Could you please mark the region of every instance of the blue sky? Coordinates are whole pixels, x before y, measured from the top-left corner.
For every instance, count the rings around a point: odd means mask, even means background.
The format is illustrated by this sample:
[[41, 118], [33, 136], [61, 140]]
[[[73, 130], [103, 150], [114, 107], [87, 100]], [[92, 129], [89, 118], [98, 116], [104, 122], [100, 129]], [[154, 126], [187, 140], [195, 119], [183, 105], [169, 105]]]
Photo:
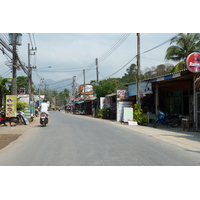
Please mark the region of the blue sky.
[[[95, 60], [96, 58], [100, 59], [111, 47], [125, 35], [122, 33], [35, 33], [33, 34], [23, 33], [22, 40], [22, 46], [18, 46], [18, 53], [22, 61], [24, 61], [27, 66], [28, 60], [28, 43], [33, 44], [33, 48], [37, 47], [36, 55], [31, 57], [31, 66], [37, 66], [37, 70], [34, 70], [33, 75], [33, 79], [34, 83], [38, 84], [41, 77], [45, 79], [45, 80], [50, 79], [54, 81], [58, 81], [76, 76], [78, 82], [83, 84], [83, 69], [86, 69], [86, 83], [88, 83], [92, 80], [96, 80], [96, 71]], [[110, 55], [106, 59], [99, 63], [99, 79], [101, 80], [107, 78], [120, 69], [137, 54], [137, 40], [136, 33], [131, 33], [130, 35], [126, 35], [126, 40]], [[175, 64], [171, 61], [167, 61], [164, 59], [166, 50], [169, 46], [169, 42], [147, 53], [141, 55], [141, 70], [145, 70], [145, 68], [161, 64], [168, 63]], [[141, 53], [154, 47], [168, 40], [178, 33], [141, 33]], [[12, 76], [11, 71], [9, 74], [9, 69], [3, 62], [7, 60], [0, 51], [0, 61], [1, 73], [8, 77]], [[110, 77], [122, 77], [126, 73], [126, 69], [133, 63], [137, 64], [135, 58], [133, 61], [117, 73]], [[23, 75], [23, 71], [21, 70], [17, 72], [18, 76]], [[52, 66], [51, 68], [47, 68], [47, 66]], [[69, 79], [68, 83], [70, 83]]]
[[[14, 24], [12, 17], [8, 17], [1, 22], [1, 27], [4, 33], [11, 33], [16, 32], [23, 33], [22, 46], [18, 47], [18, 52], [21, 58], [27, 65], [28, 55], [28, 44], [30, 41], [28, 33], [34, 34], [37, 49], [36, 56], [31, 56], [31, 65], [36, 65], [37, 69], [33, 74], [33, 80], [36, 85], [39, 83], [39, 77], [46, 79], [50, 79], [54, 81], [58, 81], [76, 76], [78, 83], [83, 84], [83, 69], [86, 69], [86, 84], [92, 80], [96, 79], [95, 63], [95, 59], [100, 57], [103, 53], [107, 52], [123, 33], [131, 33], [125, 41], [106, 59], [99, 63], [99, 79], [101, 80], [106, 78], [113, 74], [111, 77], [122, 77], [131, 63], [136, 63], [136, 59], [117, 73], [114, 73], [120, 69], [137, 54], [136, 33], [141, 33], [141, 52], [148, 50], [162, 43], [171, 38], [180, 32], [195, 32], [193, 23], [196, 24], [195, 20], [191, 20], [185, 15], [181, 15], [181, 20], [177, 20], [176, 16], [170, 13], [177, 13], [177, 7], [180, 3], [169, 0], [167, 3], [154, 1], [144, 1], [134, 2], [130, 0], [118, 1], [92, 1], [90, 0], [73, 2], [58, 0], [56, 4], [52, 2], [48, 2], [48, 9], [43, 9], [47, 6], [46, 2], [36, 0], [30, 7], [23, 7], [23, 12], [17, 12], [17, 17]], [[141, 55], [141, 71], [148, 67], [155, 66], [166, 63], [174, 64], [173, 62], [164, 60], [166, 50], [169, 46], [169, 42], [156, 49]], [[13, 76], [8, 72], [9, 68], [3, 63], [7, 60], [0, 51], [0, 75], [4, 74], [8, 77]], [[9, 7], [10, 13], [16, 13], [16, 9], [15, 5], [21, 5], [19, 0], [17, 4], [14, 0], [12, 8], [9, 3], [3, 3], [5, 7]], [[2, 15], [7, 15], [7, 10], [2, 10]], [[18, 76], [23, 75], [23, 71], [18, 71]], [[66, 84], [69, 84], [71, 80], [67, 80]], [[44, 68], [48, 66], [52, 66], [52, 68]], [[38, 70], [43, 67], [43, 71]]]

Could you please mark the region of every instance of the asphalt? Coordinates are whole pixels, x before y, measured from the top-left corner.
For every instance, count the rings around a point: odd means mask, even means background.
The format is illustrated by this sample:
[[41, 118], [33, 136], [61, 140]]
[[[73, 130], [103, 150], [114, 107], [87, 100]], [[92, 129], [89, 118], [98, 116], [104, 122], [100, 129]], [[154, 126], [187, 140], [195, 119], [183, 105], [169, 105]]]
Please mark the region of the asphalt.
[[184, 129], [180, 126], [176, 128], [168, 127], [164, 126], [160, 126], [156, 128], [152, 127], [152, 124], [148, 125], [150, 126], [132, 125], [125, 125], [118, 122], [116, 122], [120, 125], [133, 130], [134, 131], [136, 131], [146, 135], [150, 137], [153, 137], [172, 144], [176, 145], [188, 150], [198, 152], [200, 153], [200, 132], [194, 131], [190, 131], [182, 130]]
[[[118, 122], [115, 120], [105, 119], [101, 119], [95, 118], [98, 120], [104, 120], [112, 123], [116, 123], [116, 124], [140, 133], [143, 134], [147, 135], [147, 136], [156, 138], [161, 140], [181, 147], [187, 150], [198, 152], [200, 153], [200, 132], [183, 130], [184, 129], [180, 126], [176, 128], [175, 128], [164, 126], [159, 125], [157, 128], [153, 128], [151, 124], [147, 126], [135, 125], [129, 125]], [[12, 128], [2, 129], [3, 133], [5, 133], [5, 129], [6, 130], [10, 132]], [[87, 117], [91, 117], [93, 116], [83, 115], [81, 116]], [[16, 134], [16, 129], [18, 129], [18, 125], [14, 131]]]
[[183, 130], [183, 128], [181, 126], [174, 128], [161, 125], [160, 125], [156, 128], [154, 128], [152, 124], [147, 125], [149, 126], [134, 125], [130, 125], [118, 122], [116, 120], [102, 119], [103, 120], [109, 121], [117, 124], [120, 126], [124, 126], [124, 128], [128, 128], [133, 130], [142, 134], [144, 134], [150, 137], [153, 137], [172, 144], [183, 148], [187, 150], [188, 150], [200, 153], [200, 132], [196, 131], [191, 131]]

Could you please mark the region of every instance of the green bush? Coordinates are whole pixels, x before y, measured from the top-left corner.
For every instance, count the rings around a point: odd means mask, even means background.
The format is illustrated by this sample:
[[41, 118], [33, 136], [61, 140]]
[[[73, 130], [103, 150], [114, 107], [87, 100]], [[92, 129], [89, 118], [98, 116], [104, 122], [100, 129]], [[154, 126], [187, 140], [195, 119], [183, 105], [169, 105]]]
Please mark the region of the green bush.
[[138, 104], [134, 104], [134, 109], [133, 107], [134, 111], [134, 121], [138, 122], [138, 124], [143, 125], [148, 125], [148, 119], [147, 115], [145, 115], [143, 114], [143, 110], [140, 108]]
[[98, 109], [97, 113], [97, 117], [100, 118], [100, 117], [103, 118], [109, 119], [111, 117], [112, 113], [111, 109], [109, 108], [105, 108], [101, 109]]
[[105, 109], [98, 109], [97, 112], [97, 116], [98, 118], [102, 118], [105, 117], [106, 114]]
[[17, 109], [19, 109], [23, 112], [25, 112], [25, 107], [28, 105], [26, 103], [22, 102], [17, 102]]

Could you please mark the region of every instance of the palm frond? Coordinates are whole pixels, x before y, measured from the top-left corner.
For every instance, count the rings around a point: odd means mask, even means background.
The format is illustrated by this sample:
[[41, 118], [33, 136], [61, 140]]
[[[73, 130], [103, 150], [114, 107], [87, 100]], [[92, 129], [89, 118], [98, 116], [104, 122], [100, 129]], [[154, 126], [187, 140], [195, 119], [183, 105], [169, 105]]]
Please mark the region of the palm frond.
[[181, 61], [177, 64], [176, 64], [172, 70], [172, 72], [176, 72], [180, 71], [184, 69], [186, 69], [186, 60], [183, 60]]

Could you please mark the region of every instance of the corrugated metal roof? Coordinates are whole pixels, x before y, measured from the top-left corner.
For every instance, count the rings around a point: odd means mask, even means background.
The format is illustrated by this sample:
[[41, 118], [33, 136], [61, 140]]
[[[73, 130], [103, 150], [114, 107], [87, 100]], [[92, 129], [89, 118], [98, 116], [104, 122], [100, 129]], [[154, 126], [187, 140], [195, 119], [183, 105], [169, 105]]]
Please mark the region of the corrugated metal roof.
[[[181, 71], [171, 73], [164, 75], [159, 76], [146, 79], [141, 80], [141, 82], [146, 81], [154, 80], [154, 78], [157, 82], [157, 80], [167, 80], [169, 77], [170, 79], [170, 76], [174, 77], [173, 76], [175, 77], [177, 73], [178, 74], [184, 72], [188, 72], [186, 71], [191, 72], [187, 69], [182, 69], [184, 70], [179, 70]], [[138, 82], [132, 82], [130, 83], [125, 84], [125, 86], [136, 83]], [[164, 78], [165, 76], [167, 78], [165, 79]], [[154, 82], [156, 81], [154, 81], [152, 81]]]

